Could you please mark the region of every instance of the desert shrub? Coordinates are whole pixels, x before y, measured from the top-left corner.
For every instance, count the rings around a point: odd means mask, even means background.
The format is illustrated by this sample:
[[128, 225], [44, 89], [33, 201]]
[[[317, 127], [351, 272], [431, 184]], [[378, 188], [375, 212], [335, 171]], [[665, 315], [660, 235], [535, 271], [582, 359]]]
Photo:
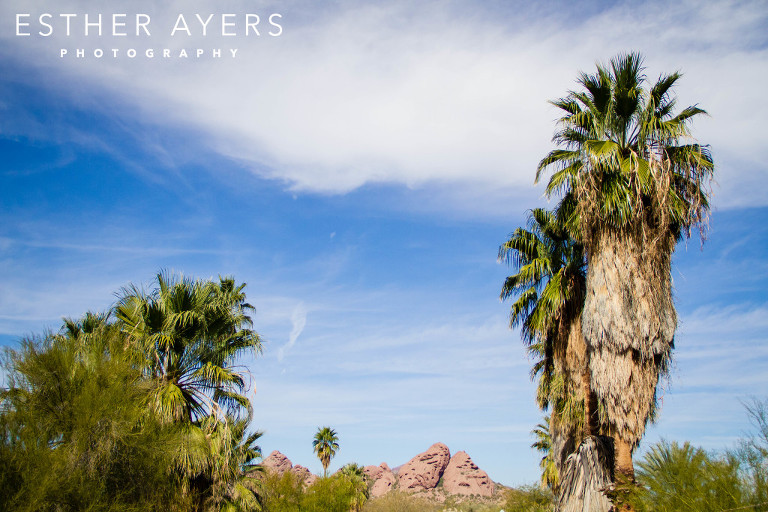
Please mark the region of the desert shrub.
[[503, 510], [510, 512], [549, 512], [555, 509], [553, 507], [554, 499], [552, 493], [547, 489], [543, 489], [538, 486], [522, 486], [524, 487], [515, 488], [508, 490], [505, 495], [505, 500]]
[[741, 477], [744, 483], [745, 493], [748, 502], [753, 505], [753, 510], [763, 512], [768, 511], [768, 400], [762, 401], [755, 399], [746, 405], [747, 411], [754, 430], [745, 438], [740, 441], [738, 447], [729, 454], [732, 458], [739, 461]]
[[271, 471], [266, 471], [260, 477], [261, 483], [259, 491], [259, 500], [262, 506], [262, 512], [295, 512], [300, 509], [301, 504], [304, 493], [302, 479], [293, 473], [287, 472], [281, 474]]
[[500, 508], [499, 504], [484, 503], [482, 497], [471, 497], [468, 499], [464, 497], [449, 496], [443, 504], [442, 512], [499, 512]]
[[405, 493], [395, 491], [391, 491], [383, 496], [369, 500], [363, 508], [363, 512], [436, 512], [442, 509], [443, 507], [427, 500], [415, 497]]
[[350, 512], [354, 499], [356, 495], [356, 490], [354, 484], [345, 475], [337, 474], [332, 476], [318, 479], [314, 484], [307, 488], [301, 502], [301, 512]]
[[631, 500], [638, 510], [665, 512], [716, 512], [748, 506], [739, 469], [740, 461], [732, 456], [718, 456], [710, 454], [700, 448], [691, 446], [687, 441], [681, 445], [676, 442], [661, 441], [652, 447], [637, 464], [637, 479], [640, 486], [636, 494]]
[[171, 471], [176, 443], [174, 432], [145, 413], [146, 393], [139, 374], [122, 351], [123, 341], [108, 325], [91, 338], [51, 335], [23, 340], [18, 350], [6, 350], [4, 365], [10, 385], [0, 393], [0, 456], [3, 469], [0, 481], [0, 509], [26, 511], [49, 510], [138, 510], [182, 508], [186, 505], [179, 500], [179, 486]]

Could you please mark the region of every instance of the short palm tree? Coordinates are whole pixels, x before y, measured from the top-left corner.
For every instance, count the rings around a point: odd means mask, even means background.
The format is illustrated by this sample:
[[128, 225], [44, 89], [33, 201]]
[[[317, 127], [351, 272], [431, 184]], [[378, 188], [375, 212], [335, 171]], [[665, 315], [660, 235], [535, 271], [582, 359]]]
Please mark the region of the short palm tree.
[[337, 432], [329, 427], [318, 428], [312, 444], [314, 453], [318, 456], [324, 469], [324, 476], [327, 476], [327, 469], [331, 460], [339, 449]]
[[367, 477], [362, 467], [355, 463], [349, 463], [342, 467], [340, 471], [343, 476], [348, 479], [352, 487], [352, 497], [350, 505], [353, 511], [361, 511], [369, 496], [369, 490]]
[[201, 426], [206, 435], [207, 454], [208, 466], [204, 472], [205, 483], [204, 487], [206, 509], [233, 512], [244, 512], [261, 510], [258, 498], [260, 487], [260, 481], [257, 476], [263, 469], [258, 463], [262, 456], [260, 447], [256, 443], [263, 433], [257, 432], [247, 433], [252, 414], [245, 418], [228, 418], [224, 421], [211, 415], [204, 419]]
[[708, 148], [690, 140], [689, 121], [706, 112], [694, 105], [676, 113], [672, 89], [681, 76], [678, 72], [662, 76], [646, 90], [641, 56], [631, 53], [615, 57], [608, 66], [598, 65], [594, 75], [582, 73], [577, 81], [582, 88], [552, 103], [564, 112], [553, 140], [558, 145], [538, 165], [537, 182], [545, 170], [552, 170], [546, 193], [572, 196], [576, 205], [577, 235], [585, 248], [588, 262], [587, 287], [581, 324], [589, 355], [592, 386], [607, 417], [616, 448], [616, 470], [629, 479], [633, 478], [632, 455], [656, 406], [656, 386], [669, 361], [676, 325], [676, 315], [671, 295], [670, 258], [678, 239], [690, 235], [691, 227], [702, 227], [709, 209], [708, 189], [715, 168]]

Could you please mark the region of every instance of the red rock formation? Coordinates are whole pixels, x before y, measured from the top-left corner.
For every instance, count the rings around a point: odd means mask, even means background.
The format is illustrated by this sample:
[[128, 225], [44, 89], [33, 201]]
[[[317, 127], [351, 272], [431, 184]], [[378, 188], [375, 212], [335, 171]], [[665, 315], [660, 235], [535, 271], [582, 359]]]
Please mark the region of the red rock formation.
[[448, 464], [450, 459], [450, 452], [447, 446], [441, 443], [436, 443], [430, 447], [427, 451], [413, 458], [407, 463], [401, 467], [398, 473], [399, 485], [399, 490], [414, 492], [424, 490], [432, 489], [436, 487]]
[[286, 472], [290, 472], [298, 476], [302, 479], [305, 486], [310, 486], [316, 481], [318, 477], [312, 473], [311, 473], [309, 469], [300, 465], [293, 466], [290, 460], [284, 455], [278, 451], [273, 451], [267, 458], [262, 461], [261, 465], [268, 470], [275, 472], [281, 475]]
[[278, 451], [273, 451], [267, 458], [262, 461], [261, 466], [281, 474], [292, 469], [292, 463], [287, 457]]
[[443, 474], [443, 487], [446, 492], [450, 494], [492, 496], [494, 491], [494, 484], [490, 479], [485, 471], [480, 470], [471, 459], [466, 452], [460, 451], [453, 456]]
[[391, 490], [396, 482], [396, 478], [394, 474], [386, 463], [383, 463], [379, 466], [366, 466], [363, 470], [373, 484], [370, 490], [370, 497], [378, 497], [382, 496]]

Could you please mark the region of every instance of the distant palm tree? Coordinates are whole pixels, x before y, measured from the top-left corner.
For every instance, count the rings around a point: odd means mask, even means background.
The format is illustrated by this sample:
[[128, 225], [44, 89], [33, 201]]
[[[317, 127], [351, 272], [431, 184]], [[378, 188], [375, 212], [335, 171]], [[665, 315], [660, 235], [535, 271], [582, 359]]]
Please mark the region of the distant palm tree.
[[318, 428], [312, 444], [314, 453], [318, 456], [324, 469], [324, 476], [327, 476], [327, 469], [330, 463], [330, 461], [335, 455], [339, 448], [338, 439], [336, 431], [328, 427]]
[[587, 288], [581, 323], [589, 354], [592, 384], [608, 420], [616, 448], [616, 470], [626, 478], [633, 479], [632, 452], [642, 437], [656, 404], [656, 388], [660, 375], [667, 369], [676, 327], [676, 316], [671, 293], [671, 255], [678, 240], [690, 234], [690, 228], [703, 225], [709, 210], [708, 191], [715, 167], [708, 148], [691, 141], [688, 123], [706, 111], [692, 105], [674, 114], [675, 100], [671, 91], [681, 74], [663, 75], [647, 90], [640, 54], [632, 53], [616, 56], [608, 66], [598, 65], [595, 74], [582, 73], [577, 81], [582, 88], [552, 103], [564, 112], [553, 140], [559, 146], [538, 163], [537, 182], [545, 170], [553, 170], [546, 189], [548, 194], [561, 193], [575, 198], [579, 240], [584, 244], [588, 261]]

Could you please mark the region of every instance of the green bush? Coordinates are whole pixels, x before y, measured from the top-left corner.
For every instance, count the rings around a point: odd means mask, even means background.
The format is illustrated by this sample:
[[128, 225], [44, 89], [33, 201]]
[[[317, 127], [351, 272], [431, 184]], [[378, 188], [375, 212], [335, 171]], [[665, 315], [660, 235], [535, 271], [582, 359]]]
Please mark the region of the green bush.
[[505, 495], [505, 500], [503, 508], [506, 512], [549, 512], [553, 510], [553, 494], [547, 489], [543, 489], [538, 486], [522, 486], [524, 487], [510, 489]]
[[32, 511], [43, 510], [138, 510], [183, 508], [184, 504], [178, 498], [178, 483], [169, 470], [173, 463], [175, 433], [145, 413], [146, 394], [139, 373], [125, 356], [122, 340], [111, 327], [107, 326], [89, 339], [50, 335], [44, 338], [23, 340], [20, 350], [7, 350], [3, 366], [8, 373], [9, 388], [2, 391], [0, 415], [0, 456], [3, 469], [0, 479], [0, 509]]
[[740, 460], [730, 455], [718, 456], [707, 453], [703, 449], [691, 446], [687, 441], [681, 445], [675, 442], [662, 441], [652, 447], [637, 464], [637, 479], [640, 486], [629, 500], [638, 511], [672, 512], [713, 512], [750, 507], [748, 496], [744, 492], [744, 484], [740, 472]]
[[320, 478], [306, 490], [301, 502], [301, 512], [350, 512], [356, 493], [354, 485], [348, 478], [343, 475], [338, 474], [328, 477]]
[[295, 512], [300, 510], [302, 500], [304, 496], [302, 479], [293, 473], [287, 472], [280, 474], [270, 471], [266, 471], [260, 478], [262, 482], [260, 487], [259, 498], [263, 512]]

